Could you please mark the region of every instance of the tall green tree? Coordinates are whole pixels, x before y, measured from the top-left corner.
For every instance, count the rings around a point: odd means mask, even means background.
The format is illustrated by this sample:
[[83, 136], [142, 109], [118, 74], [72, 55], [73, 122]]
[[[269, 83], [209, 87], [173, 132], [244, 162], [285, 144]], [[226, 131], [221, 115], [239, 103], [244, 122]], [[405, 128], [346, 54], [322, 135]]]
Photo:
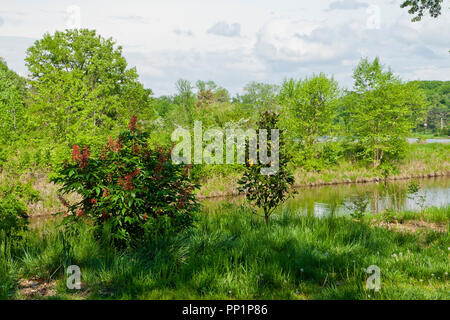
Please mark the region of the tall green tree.
[[25, 60], [31, 76], [31, 113], [34, 117], [33, 122], [36, 129], [48, 128], [58, 141], [66, 140], [81, 133], [90, 134], [98, 134], [101, 129], [109, 129], [117, 123], [124, 123], [130, 115], [141, 112], [150, 105], [151, 90], [147, 89], [138, 81], [138, 76], [135, 68], [128, 68], [126, 60], [122, 55], [122, 48], [111, 39], [106, 39], [97, 34], [95, 30], [82, 29], [76, 30], [57, 31], [52, 35], [47, 33], [27, 50], [27, 55]]
[[195, 95], [193, 90], [194, 88], [190, 81], [185, 79], [178, 79], [175, 84], [177, 92], [174, 98], [174, 103], [178, 106], [172, 111], [176, 114], [172, 118], [180, 125], [189, 125], [193, 124], [194, 119], [193, 117], [195, 101]]
[[412, 83], [404, 83], [389, 70], [386, 70], [376, 57], [371, 63], [368, 59], [362, 59], [354, 71], [353, 77], [355, 81], [352, 103], [350, 107], [351, 139], [359, 145], [362, 157], [372, 163], [374, 167], [378, 167], [381, 163], [392, 164], [403, 156], [406, 144], [406, 138], [418, 118], [424, 116], [427, 106], [426, 98], [422, 90]]
[[283, 113], [282, 125], [286, 128], [291, 141], [297, 141], [297, 146], [301, 155], [301, 160], [306, 164], [312, 165], [314, 160], [318, 155], [318, 151], [317, 146], [320, 140], [333, 135], [334, 131], [334, 119], [336, 115], [338, 100], [340, 94], [340, 90], [337, 81], [322, 74], [308, 77], [302, 80], [285, 80], [280, 90], [278, 100], [282, 107]]
[[431, 106], [427, 113], [426, 120], [425, 122], [420, 123], [421, 130], [428, 129], [435, 133], [448, 134], [450, 107], [450, 81], [414, 81], [415, 84], [424, 91]]
[[202, 106], [208, 105], [214, 103], [220, 103], [229, 102], [230, 98], [228, 90], [219, 86], [212, 80], [206, 81], [198, 80], [196, 83], [196, 87], [198, 91], [197, 94], [197, 105]]
[[257, 111], [261, 112], [271, 110], [276, 102], [276, 98], [280, 88], [278, 85], [274, 85], [260, 82], [251, 82], [243, 88], [244, 93], [242, 95], [238, 95], [235, 102], [239, 102], [247, 109], [251, 110], [251, 112]]
[[26, 86], [26, 80], [18, 75], [13, 71], [8, 68], [6, 62], [0, 58], [0, 142], [9, 143], [17, 138], [19, 134], [22, 130], [24, 125], [25, 103], [25, 97], [27, 89]]

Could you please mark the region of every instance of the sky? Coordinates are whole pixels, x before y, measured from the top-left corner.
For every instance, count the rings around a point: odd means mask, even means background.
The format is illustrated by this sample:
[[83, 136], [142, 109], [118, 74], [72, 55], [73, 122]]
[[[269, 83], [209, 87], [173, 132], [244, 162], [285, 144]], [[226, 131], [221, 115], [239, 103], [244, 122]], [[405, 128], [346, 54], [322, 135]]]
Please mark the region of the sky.
[[26, 77], [28, 73], [24, 61], [26, 49], [45, 34], [68, 28], [85, 28], [94, 29], [105, 38], [112, 37], [123, 49], [123, 53], [130, 67], [136, 67], [142, 83], [157, 96], [175, 94], [175, 81], [180, 78], [190, 80], [194, 85], [197, 80], [212, 80], [234, 94], [243, 92], [243, 86], [252, 81], [276, 84], [287, 78], [302, 78], [322, 72], [337, 79], [342, 87], [351, 88], [353, 71], [361, 57], [380, 57], [382, 63], [388, 66], [404, 80], [450, 80], [450, 10], [444, 6], [443, 13], [438, 19], [426, 17], [420, 22], [412, 22], [407, 10], [400, 8], [401, 0], [320, 0], [310, 1], [288, 0], [129, 0], [123, 1], [85, 0], [0, 0], [0, 54], [12, 69]]

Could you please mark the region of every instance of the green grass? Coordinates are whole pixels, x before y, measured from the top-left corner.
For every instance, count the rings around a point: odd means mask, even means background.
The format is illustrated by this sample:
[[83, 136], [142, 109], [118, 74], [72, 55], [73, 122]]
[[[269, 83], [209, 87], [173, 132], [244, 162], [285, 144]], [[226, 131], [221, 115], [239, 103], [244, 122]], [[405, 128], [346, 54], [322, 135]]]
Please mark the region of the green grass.
[[[355, 221], [347, 217], [318, 218], [294, 215], [285, 210], [266, 225], [261, 218], [250, 215], [245, 208], [227, 204], [212, 214], [201, 215], [195, 229], [175, 237], [155, 240], [138, 249], [118, 252], [107, 245], [107, 239], [102, 242], [95, 241], [91, 229], [85, 225], [74, 235], [64, 237], [59, 233], [56, 222], [48, 222], [43, 229], [29, 231], [21, 245], [15, 250], [14, 257], [6, 261], [0, 259], [0, 298], [22, 298], [16, 286], [19, 279], [56, 279], [56, 298], [65, 299], [291, 299], [450, 299], [448, 270], [450, 240], [448, 233], [436, 232], [429, 230], [413, 233], [402, 233]], [[82, 274], [83, 290], [71, 291], [65, 288], [64, 265], [79, 264]], [[368, 276], [363, 269], [375, 264], [381, 268], [381, 290], [375, 295], [364, 287]], [[432, 219], [449, 221], [450, 208], [430, 210], [428, 214]], [[404, 213], [405, 219], [418, 218], [410, 213]]]
[[382, 214], [376, 213], [367, 215], [368, 218], [374, 221], [389, 221], [393, 218], [398, 222], [403, 223], [412, 220], [418, 221], [418, 220], [431, 223], [439, 223], [441, 224], [450, 223], [450, 207], [445, 209], [433, 207], [429, 208], [426, 208], [422, 211], [391, 211], [393, 212], [386, 211]]

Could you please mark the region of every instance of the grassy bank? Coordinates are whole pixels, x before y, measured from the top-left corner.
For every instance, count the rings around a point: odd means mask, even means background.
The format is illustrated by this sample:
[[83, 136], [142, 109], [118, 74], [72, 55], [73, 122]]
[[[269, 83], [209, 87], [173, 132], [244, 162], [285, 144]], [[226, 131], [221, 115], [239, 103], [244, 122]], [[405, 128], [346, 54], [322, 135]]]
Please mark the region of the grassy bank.
[[[368, 216], [362, 222], [346, 217], [317, 218], [293, 215], [285, 209], [267, 225], [258, 217], [252, 215], [243, 207], [227, 205], [208, 215], [201, 215], [194, 229], [173, 238], [161, 238], [135, 250], [117, 251], [107, 245], [108, 239], [96, 242], [89, 227], [84, 225], [72, 236], [60, 234], [57, 222], [51, 220], [38, 230], [28, 231], [10, 260], [0, 259], [0, 298], [122, 299], [368, 299], [450, 299], [448, 269], [450, 242], [448, 231], [450, 208], [429, 209], [421, 216], [408, 212], [395, 213], [398, 225], [421, 218], [446, 224], [445, 232], [427, 228], [405, 232], [388, 228], [373, 222], [383, 222], [383, 216]], [[64, 267], [71, 264], [80, 266], [82, 274], [82, 290], [69, 291], [65, 285]], [[381, 290], [375, 294], [364, 287], [368, 276], [363, 269], [376, 264], [381, 270]]]
[[[450, 144], [439, 144], [411, 144], [405, 157], [399, 164], [398, 172], [392, 174], [388, 179], [396, 180], [403, 179], [440, 176], [446, 176], [450, 175]], [[320, 171], [307, 171], [301, 168], [294, 168], [295, 183], [295, 187], [312, 186], [345, 183], [362, 183], [378, 181], [383, 178], [382, 173], [378, 170], [362, 163], [342, 159], [336, 165], [328, 167]], [[214, 174], [201, 180], [201, 187], [198, 193], [200, 197], [211, 197], [237, 194], [237, 182], [240, 177], [240, 173], [236, 170], [234, 171], [228, 171], [223, 174]]]

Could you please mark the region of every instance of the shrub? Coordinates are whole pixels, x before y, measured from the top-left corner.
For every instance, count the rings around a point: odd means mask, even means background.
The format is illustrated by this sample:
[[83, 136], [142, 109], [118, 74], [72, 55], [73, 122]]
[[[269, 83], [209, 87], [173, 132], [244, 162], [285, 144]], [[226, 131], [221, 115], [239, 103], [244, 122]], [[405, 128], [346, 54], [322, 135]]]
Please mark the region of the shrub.
[[324, 144], [321, 151], [320, 156], [321, 159], [326, 166], [333, 165], [337, 164], [339, 161], [343, 156], [344, 150], [342, 144], [343, 143], [331, 141]]
[[354, 197], [346, 207], [351, 211], [350, 216], [355, 219], [362, 221], [365, 213], [369, 204], [369, 200], [366, 194], [359, 194]]
[[14, 180], [12, 179], [19, 179], [13, 175], [14, 176], [6, 178], [4, 182], [0, 186], [0, 196], [14, 195], [19, 199], [25, 202], [30, 203], [36, 203], [41, 199], [39, 191], [34, 189], [31, 181], [24, 183], [20, 181]]
[[21, 239], [21, 232], [27, 229], [28, 219], [27, 212], [27, 208], [24, 203], [11, 194], [0, 200], [0, 236], [2, 236], [1, 242], [3, 242], [3, 251], [6, 258], [7, 254], [7, 250], [8, 244], [13, 245], [14, 241]]
[[147, 134], [136, 128], [137, 117], [133, 117], [130, 122], [128, 130], [121, 133], [117, 139], [110, 138], [107, 144], [102, 148], [98, 157], [91, 157], [90, 150], [87, 146], [81, 147], [73, 145], [72, 160], [65, 162], [52, 181], [63, 185], [60, 190], [64, 193], [76, 192], [82, 197], [81, 201], [72, 205], [65, 203], [69, 210], [65, 215], [70, 219], [81, 219], [86, 218], [93, 221], [100, 235], [106, 221], [116, 245], [130, 244], [145, 240], [149, 236], [154, 236], [165, 228], [164, 232], [177, 232], [191, 225], [198, 205], [193, 192], [196, 186], [189, 179], [184, 166], [173, 164], [170, 160], [172, 148], [160, 146], [152, 148], [146, 143]]

